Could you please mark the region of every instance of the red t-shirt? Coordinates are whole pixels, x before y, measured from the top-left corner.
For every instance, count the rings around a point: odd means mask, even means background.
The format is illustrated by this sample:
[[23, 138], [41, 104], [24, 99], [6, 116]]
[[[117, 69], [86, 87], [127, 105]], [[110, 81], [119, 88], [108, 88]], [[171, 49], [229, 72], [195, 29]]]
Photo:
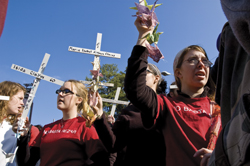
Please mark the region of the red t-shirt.
[[29, 147], [31, 145], [39, 133], [39, 129], [37, 127], [33, 126], [31, 126], [31, 130], [30, 133], [31, 133], [29, 142], [28, 143]]
[[31, 146], [40, 147], [40, 157], [41, 161], [40, 166], [49, 165], [73, 165], [71, 166], [83, 165], [92, 155], [100, 150], [103, 150], [103, 146], [93, 125], [89, 128], [85, 126], [85, 119], [81, 117], [77, 117], [72, 119], [66, 120], [59, 120], [50, 124], [44, 126], [43, 128]]
[[[156, 120], [156, 124], [161, 124], [160, 127], [164, 135], [165, 142], [166, 146], [166, 165], [185, 165], [189, 166], [194, 165], [200, 165], [200, 158], [198, 157], [194, 158], [193, 156], [196, 151], [201, 148], [207, 148], [210, 136], [211, 119], [210, 106], [210, 100], [208, 97], [196, 98], [187, 98], [180, 95], [174, 98], [164, 96], [163, 98], [158, 95], [158, 105], [159, 103], [158, 112], [158, 116]], [[166, 104], [164, 109], [164, 103], [164, 99]], [[165, 109], [167, 106], [167, 110]]]

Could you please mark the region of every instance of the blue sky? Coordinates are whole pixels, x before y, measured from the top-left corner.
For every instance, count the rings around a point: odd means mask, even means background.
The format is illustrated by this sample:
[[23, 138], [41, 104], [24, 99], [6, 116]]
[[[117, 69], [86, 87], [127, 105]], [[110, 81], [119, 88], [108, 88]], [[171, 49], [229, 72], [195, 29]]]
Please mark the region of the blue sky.
[[[51, 55], [46, 68], [44, 74], [64, 81], [70, 79], [84, 80], [86, 76], [90, 77], [90, 71], [93, 67], [91, 63], [94, 59], [93, 55], [69, 52], [67, 47], [72, 46], [91, 49], [95, 49], [97, 33], [102, 33], [102, 38], [101, 51], [113, 52], [121, 54], [121, 59], [110, 58], [106, 57], [100, 57], [101, 65], [106, 64], [117, 64], [120, 71], [125, 71], [130, 54], [133, 47], [137, 40], [138, 33], [134, 24], [135, 17], [131, 17], [137, 12], [128, 8], [134, 6], [134, 0], [113, 1], [109, 0], [71, 0], [49, 1], [51, 0], [37, 1], [30, 0], [22, 1], [14, 1], [10, 0], [8, 6], [4, 29], [0, 41], [0, 53], [1, 57], [0, 66], [0, 82], [7, 80], [23, 83], [33, 83], [34, 77], [27, 75], [11, 69], [11, 65], [14, 64], [33, 70], [37, 72], [46, 52]], [[223, 26], [227, 20], [221, 8], [220, 1], [216, 0], [161, 0], [157, 1], [164, 4], [155, 10], [160, 23], [157, 31], [164, 32], [160, 37], [158, 46], [165, 57], [165, 59], [156, 64], [149, 58], [149, 62], [157, 65], [161, 71], [166, 71], [173, 73], [172, 64], [174, 58], [177, 52], [188, 45], [197, 44], [205, 48], [209, 58], [213, 63], [218, 54], [216, 47], [216, 40]], [[56, 108], [56, 97], [55, 90], [60, 88], [60, 86], [42, 80], [38, 88], [34, 101], [32, 124], [39, 124], [44, 125], [58, 119], [62, 118], [62, 112]], [[173, 74], [172, 75], [165, 77], [169, 85], [174, 79]], [[148, 4], [153, 4], [155, 0], [148, 0]]]

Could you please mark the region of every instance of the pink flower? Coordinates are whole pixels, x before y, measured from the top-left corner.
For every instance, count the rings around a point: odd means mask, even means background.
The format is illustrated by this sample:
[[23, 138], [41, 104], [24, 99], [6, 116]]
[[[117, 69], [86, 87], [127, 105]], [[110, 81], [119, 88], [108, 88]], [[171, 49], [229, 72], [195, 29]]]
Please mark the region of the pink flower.
[[149, 53], [149, 57], [151, 57], [154, 61], [158, 63], [160, 59], [163, 59], [164, 57], [160, 50], [159, 49], [156, 44], [155, 45], [154, 43], [155, 47], [151, 46], [150, 44], [146, 43], [146, 47]]

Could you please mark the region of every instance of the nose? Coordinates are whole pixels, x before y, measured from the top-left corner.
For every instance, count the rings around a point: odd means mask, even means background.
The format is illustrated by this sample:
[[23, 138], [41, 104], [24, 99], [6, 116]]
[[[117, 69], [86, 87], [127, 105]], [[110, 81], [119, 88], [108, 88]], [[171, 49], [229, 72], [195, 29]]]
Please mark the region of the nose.
[[60, 91], [58, 94], [58, 95], [63, 96], [64, 92], [63, 94], [63, 91]]
[[198, 65], [197, 63], [198, 67], [205, 67], [205, 65], [200, 58], [198, 61]]

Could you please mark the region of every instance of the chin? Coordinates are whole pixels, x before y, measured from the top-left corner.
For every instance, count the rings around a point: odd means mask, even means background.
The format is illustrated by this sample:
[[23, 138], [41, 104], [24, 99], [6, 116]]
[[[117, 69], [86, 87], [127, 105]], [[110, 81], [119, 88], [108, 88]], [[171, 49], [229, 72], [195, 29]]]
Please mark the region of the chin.
[[205, 86], [207, 82], [203, 81], [199, 81], [201, 82], [196, 82], [192, 85], [196, 85], [197, 88], [201, 88], [205, 87]]

